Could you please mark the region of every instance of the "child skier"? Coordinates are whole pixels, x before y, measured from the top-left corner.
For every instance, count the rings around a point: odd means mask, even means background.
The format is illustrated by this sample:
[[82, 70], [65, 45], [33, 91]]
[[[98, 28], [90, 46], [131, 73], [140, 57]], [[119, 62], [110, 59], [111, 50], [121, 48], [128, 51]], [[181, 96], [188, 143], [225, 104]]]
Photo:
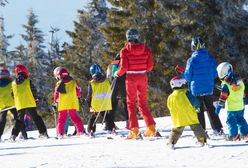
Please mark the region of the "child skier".
[[90, 68], [90, 73], [92, 77], [92, 79], [89, 83], [88, 87], [88, 91], [87, 95], [86, 100], [90, 109], [91, 115], [90, 113], [90, 118], [88, 122], [88, 126], [87, 130], [91, 137], [94, 137], [94, 134], [96, 130], [96, 125], [95, 121], [98, 114], [99, 112], [104, 118], [104, 116], [106, 112], [105, 120], [105, 124], [106, 130], [114, 134], [115, 134], [115, 124], [112, 117], [111, 116], [107, 111], [108, 110], [112, 110], [111, 95], [111, 88], [110, 83], [106, 77], [104, 76], [100, 67], [98, 64], [92, 64]]
[[69, 74], [68, 70], [62, 67], [61, 69], [60, 67], [58, 74], [58, 78], [60, 81], [57, 86], [56, 84], [54, 95], [54, 101], [57, 105], [58, 113], [58, 124], [57, 128], [58, 138], [63, 138], [65, 133], [65, 124], [67, 119], [68, 113], [69, 113], [72, 120], [77, 129], [77, 135], [81, 135], [85, 132], [84, 129], [83, 122], [80, 118], [76, 113], [79, 109], [79, 99], [81, 95], [80, 90], [81, 92], [81, 90], [77, 83]]
[[[5, 68], [1, 68], [0, 71], [0, 110], [2, 110], [8, 107], [14, 107], [14, 100], [11, 94], [11, 84], [12, 80], [10, 76], [10, 72], [6, 69]], [[6, 119], [8, 111], [9, 110], [7, 110], [0, 113], [0, 140], [1, 142], [1, 137], [3, 134], [6, 123]], [[15, 121], [15, 126], [17, 126], [16, 124], [18, 123], [17, 120], [17, 113], [16, 108], [14, 108], [10, 109], [10, 111], [13, 115]], [[27, 134], [25, 128], [26, 127], [23, 127], [22, 132], [22, 137], [25, 139], [27, 139]]]
[[[59, 78], [59, 73], [62, 67], [56, 67], [53, 72], [54, 76], [57, 81], [56, 86], [54, 87], [58, 87], [61, 81]], [[70, 115], [68, 112], [66, 121], [65, 126], [65, 133], [67, 136], [69, 125], [69, 121]], [[72, 135], [76, 135], [77, 133], [77, 129], [75, 126], [75, 129]], [[78, 89], [80, 89], [80, 94], [81, 92], [81, 90], [78, 86]], [[56, 106], [55, 107], [56, 109]], [[77, 114], [78, 116], [78, 113]], [[57, 123], [56, 124], [57, 126]]]
[[167, 106], [170, 112], [172, 120], [173, 126], [172, 130], [171, 131], [167, 145], [173, 149], [174, 149], [174, 145], [175, 145], [182, 134], [185, 127], [186, 126], [190, 126], [199, 142], [202, 146], [204, 146], [206, 142], [206, 135], [204, 130], [199, 122], [197, 115], [197, 110], [195, 109], [200, 107], [200, 104], [198, 100], [193, 96], [191, 94], [187, 89], [187, 84], [186, 80], [177, 76], [173, 78], [172, 78], [170, 82], [171, 87], [173, 90], [172, 94], [170, 94], [167, 100]]
[[[227, 120], [226, 122], [228, 126], [229, 134], [227, 138], [227, 140], [235, 141], [240, 139], [240, 135], [241, 134], [242, 137], [246, 139], [248, 138], [248, 128], [247, 123], [244, 117], [245, 101], [245, 96], [244, 92], [245, 90], [245, 86], [242, 80], [238, 79], [236, 79], [236, 77], [233, 72], [233, 69], [231, 64], [227, 62], [222, 62], [224, 63], [219, 64], [217, 68], [218, 76], [219, 78], [222, 82], [221, 88], [221, 92], [217, 106], [215, 111], [217, 115], [220, 113], [221, 108], [226, 108], [227, 110]], [[241, 133], [239, 134], [238, 131]]]
[[17, 110], [18, 116], [18, 120], [12, 131], [12, 135], [11, 136], [10, 141], [15, 141], [15, 140], [19, 133], [22, 128], [23, 130], [24, 124], [24, 116], [28, 111], [38, 129], [40, 134], [39, 137], [42, 138], [48, 138], [47, 130], [45, 125], [41, 117], [37, 114], [36, 107], [36, 101], [38, 101], [36, 89], [34, 85], [32, 83], [29, 77], [27, 68], [23, 65], [22, 64], [18, 64], [15, 68], [15, 72], [16, 78], [12, 83], [12, 89], [14, 98], [15, 106]]

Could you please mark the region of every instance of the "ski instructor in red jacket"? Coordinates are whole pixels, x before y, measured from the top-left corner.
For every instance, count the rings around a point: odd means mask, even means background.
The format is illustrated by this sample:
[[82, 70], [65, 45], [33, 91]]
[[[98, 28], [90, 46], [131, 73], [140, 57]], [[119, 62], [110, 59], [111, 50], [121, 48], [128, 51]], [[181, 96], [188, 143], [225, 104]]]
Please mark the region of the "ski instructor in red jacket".
[[129, 135], [128, 133], [127, 139], [135, 139], [140, 135], [139, 131], [139, 127], [136, 109], [136, 98], [138, 95], [138, 108], [146, 124], [147, 128], [143, 135], [147, 137], [156, 136], [157, 133], [155, 127], [155, 122], [148, 108], [147, 101], [147, 94], [148, 80], [147, 73], [153, 69], [154, 63], [152, 58], [152, 54], [149, 48], [144, 45], [144, 44], [139, 42], [139, 34], [138, 30], [132, 28], [126, 31], [127, 44], [121, 49], [120, 54], [120, 65], [119, 70], [115, 72], [114, 76], [117, 77], [121, 76], [126, 73], [126, 85], [127, 101], [127, 105], [129, 117], [129, 122], [128, 126], [130, 130]]

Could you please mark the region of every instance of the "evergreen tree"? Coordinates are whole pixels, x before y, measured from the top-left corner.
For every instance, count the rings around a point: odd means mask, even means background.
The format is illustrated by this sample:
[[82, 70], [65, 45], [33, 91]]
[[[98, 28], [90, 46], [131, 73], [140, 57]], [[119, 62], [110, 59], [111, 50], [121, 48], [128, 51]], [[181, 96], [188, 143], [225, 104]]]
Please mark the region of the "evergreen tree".
[[72, 39], [72, 44], [64, 43], [64, 64], [70, 71], [73, 76], [77, 76], [80, 84], [84, 90], [83, 89], [83, 93], [85, 93], [85, 89], [89, 79], [90, 79], [89, 68], [92, 63], [99, 63], [105, 70], [106, 64], [104, 59], [101, 54], [101, 50], [105, 47], [105, 41], [101, 32], [99, 32], [98, 27], [105, 23], [106, 15], [106, 4], [104, 0], [92, 0], [89, 4], [88, 11], [84, 10], [78, 10], [79, 16], [79, 21], [74, 21], [74, 31], [67, 31], [67, 33]]
[[27, 17], [28, 21], [26, 25], [23, 25], [23, 29], [24, 28], [26, 33], [21, 35], [23, 39], [27, 44], [27, 52], [28, 62], [22, 62], [22, 63], [27, 65], [29, 69], [31, 78], [34, 84], [36, 85], [38, 93], [40, 94], [40, 99], [41, 103], [47, 103], [42, 101], [46, 99], [46, 95], [53, 89], [52, 86], [52, 82], [50, 77], [52, 74], [51, 65], [51, 61], [48, 56], [49, 55], [45, 53], [43, 49], [45, 48], [43, 44], [44, 42], [44, 35], [40, 29], [36, 26], [38, 22], [38, 17], [34, 13], [32, 9], [31, 9]]
[[180, 0], [172, 0], [168, 1], [160, 0], [147, 0], [149, 1], [137, 0], [132, 1], [124, 0], [120, 1], [112, 0], [108, 0], [115, 8], [109, 9], [107, 16], [107, 23], [105, 27], [101, 29], [109, 47], [105, 52], [109, 55], [115, 55], [121, 48], [125, 42], [125, 32], [129, 27], [137, 28], [141, 33], [142, 41], [146, 43], [152, 50], [155, 63], [155, 67], [149, 75], [149, 79], [151, 86], [149, 99], [150, 103], [156, 114], [162, 114], [158, 111], [166, 111], [160, 107], [164, 106], [164, 99], [158, 98], [164, 94], [168, 95], [171, 91], [169, 83], [172, 76], [177, 75], [173, 68], [178, 64], [184, 66], [191, 53], [190, 46], [192, 36], [202, 36], [205, 40], [207, 49], [215, 56], [218, 62], [225, 61], [230, 61], [236, 67], [237, 63], [241, 64], [238, 70], [247, 75], [247, 68], [248, 58], [246, 58], [247, 48], [247, 36], [248, 16], [247, 11], [244, 11], [243, 7], [245, 0], [236, 1], [232, 0], [230, 1], [212, 0], [206, 1], [194, 0], [190, 1]]
[[0, 6], [4, 6], [9, 2], [7, 0], [0, 0]]
[[3, 64], [7, 66], [10, 65], [11, 61], [11, 55], [7, 50], [8, 45], [9, 47], [8, 39], [12, 38], [13, 36], [10, 35], [8, 36], [5, 35], [4, 20], [4, 18], [2, 17], [0, 17], [0, 58], [1, 64]]

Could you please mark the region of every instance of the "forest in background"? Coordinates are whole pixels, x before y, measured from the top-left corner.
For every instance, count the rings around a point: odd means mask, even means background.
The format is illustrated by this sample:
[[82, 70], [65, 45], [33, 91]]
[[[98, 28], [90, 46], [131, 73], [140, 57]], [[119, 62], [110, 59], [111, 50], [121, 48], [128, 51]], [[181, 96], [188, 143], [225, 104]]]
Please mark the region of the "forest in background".
[[[71, 44], [61, 41], [54, 36], [58, 29], [56, 27], [51, 29], [51, 40], [49, 48], [45, 47], [44, 35], [41, 29], [36, 25], [39, 21], [38, 17], [31, 8], [27, 13], [27, 22], [21, 27], [26, 31], [21, 36], [25, 43], [15, 47], [15, 51], [8, 51], [8, 40], [13, 36], [5, 34], [4, 17], [0, 17], [0, 61], [2, 66], [6, 66], [12, 71], [16, 64], [21, 63], [27, 66], [30, 72], [31, 78], [36, 85], [40, 96], [39, 108], [40, 112], [47, 122], [53, 121], [48, 106], [52, 101], [53, 92], [55, 81], [53, 77], [53, 69], [58, 66], [62, 66], [68, 68], [70, 73], [79, 83], [82, 89], [82, 96], [86, 97], [86, 87], [90, 79], [89, 68], [92, 63], [99, 63], [106, 72], [108, 64], [113, 60], [115, 56], [125, 44], [126, 40], [125, 35], [126, 30], [130, 28], [135, 28], [139, 30], [141, 34], [141, 41], [145, 43], [152, 51], [155, 64], [153, 71], [149, 72], [149, 89], [148, 96], [149, 106], [154, 117], [168, 115], [168, 111], [166, 105], [166, 100], [171, 91], [169, 82], [172, 77], [177, 75], [173, 68], [177, 65], [185, 66], [187, 60], [191, 54], [190, 44], [192, 36], [200, 36], [204, 38], [207, 50], [216, 58], [217, 64], [228, 60], [233, 66], [235, 71], [239, 73], [244, 77], [247, 77], [248, 67], [248, 57], [246, 56], [248, 52], [248, 13], [243, 6], [248, 4], [246, 0], [144, 0], [108, 0], [108, 6], [106, 0], [91, 0], [87, 8], [78, 10], [78, 20], [73, 21], [75, 30], [66, 32], [73, 42]], [[82, 111], [81, 114], [86, 122], [88, 111], [82, 100]], [[0, 9], [12, 1], [0, 0]]]

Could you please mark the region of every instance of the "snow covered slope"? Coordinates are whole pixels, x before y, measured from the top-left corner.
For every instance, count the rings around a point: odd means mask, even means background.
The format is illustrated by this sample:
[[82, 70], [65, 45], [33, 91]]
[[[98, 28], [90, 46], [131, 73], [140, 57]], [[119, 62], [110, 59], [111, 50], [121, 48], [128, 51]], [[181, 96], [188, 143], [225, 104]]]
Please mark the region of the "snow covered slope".
[[[102, 168], [189, 168], [231, 168], [235, 167], [242, 168], [247, 168], [248, 154], [248, 144], [243, 141], [237, 142], [227, 142], [223, 140], [216, 141], [212, 140], [208, 141], [214, 148], [203, 147], [199, 147], [188, 126], [177, 144], [177, 150], [169, 150], [166, 145], [169, 133], [172, 126], [170, 117], [163, 117], [161, 118], [156, 118], [157, 127], [163, 136], [161, 139], [127, 140], [119, 136], [115, 137], [111, 140], [105, 137], [102, 124], [97, 125], [96, 139], [91, 139], [85, 136], [81, 137], [72, 137], [60, 140], [52, 138], [43, 140], [40, 139], [21, 141], [14, 143], [5, 142], [0, 144], [0, 160], [1, 168], [12, 168], [16, 167], [21, 168], [47, 167], [59, 168], [63, 167]], [[118, 130], [119, 133], [127, 135], [128, 131], [125, 128], [125, 122], [117, 122]], [[225, 133], [228, 133], [225, 122], [226, 112], [222, 111], [220, 115], [223, 124]], [[29, 137], [38, 138], [38, 131], [28, 132]], [[49, 129], [48, 132], [51, 137], [55, 137], [55, 129]], [[141, 131], [145, 130], [144, 122], [140, 120]], [[210, 134], [212, 133], [207, 119], [207, 127]], [[2, 138], [8, 138], [10, 133], [5, 133]], [[69, 132], [73, 132], [75, 127], [70, 127]], [[248, 118], [246, 113], [246, 120]]]

